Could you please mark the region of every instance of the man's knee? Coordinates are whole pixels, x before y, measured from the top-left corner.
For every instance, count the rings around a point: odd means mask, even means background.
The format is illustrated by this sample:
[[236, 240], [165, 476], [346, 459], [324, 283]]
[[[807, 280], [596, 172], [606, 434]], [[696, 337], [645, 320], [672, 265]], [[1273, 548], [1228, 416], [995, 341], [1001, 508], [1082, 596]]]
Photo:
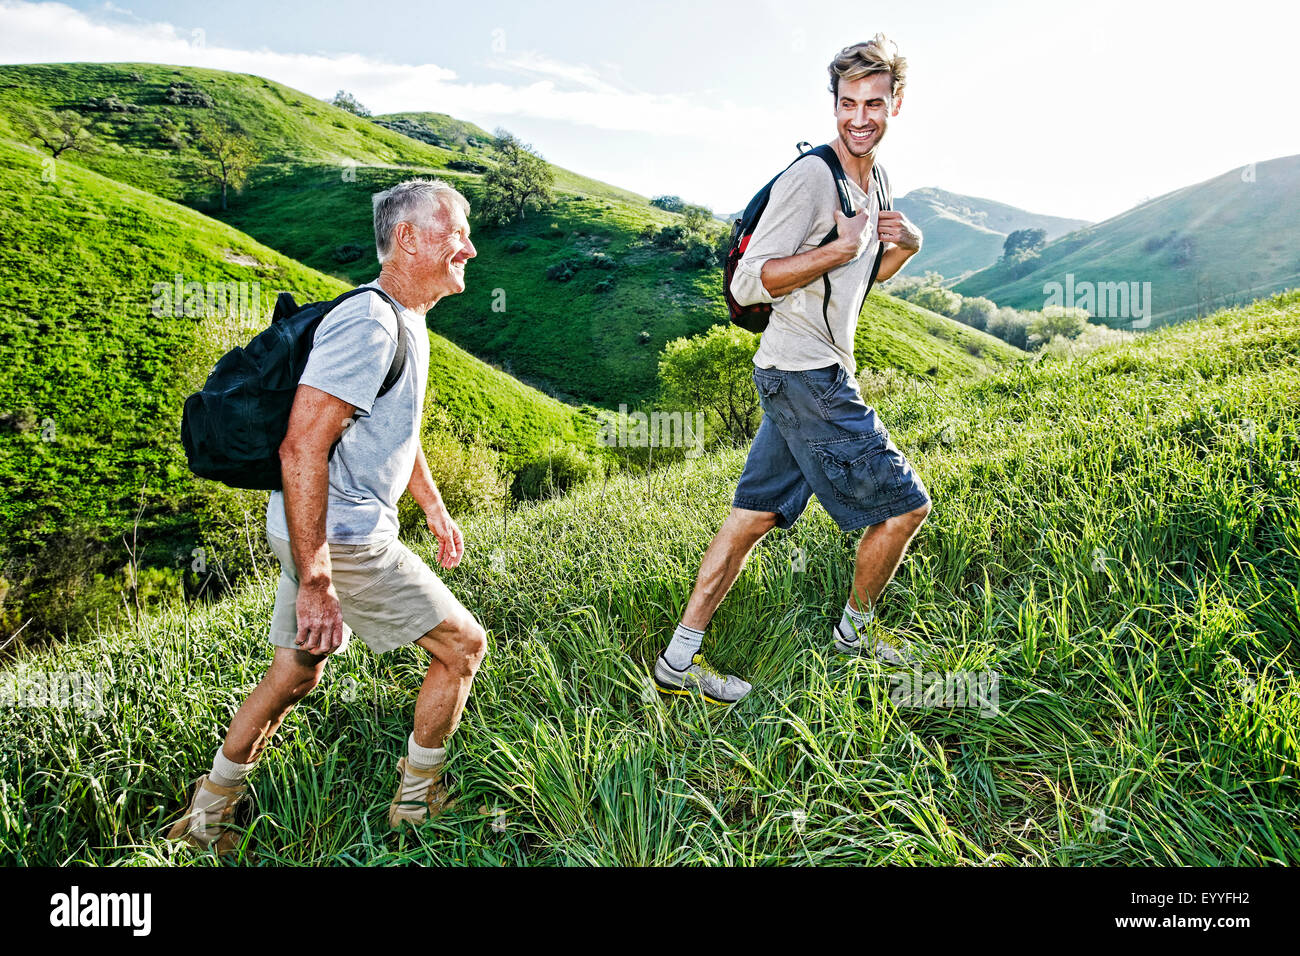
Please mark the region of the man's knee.
[[278, 656], [273, 662], [270, 674], [273, 688], [278, 698], [289, 704], [296, 703], [305, 697], [319, 684], [328, 658], [323, 656], [312, 655], [302, 651], [294, 650]]
[[439, 649], [438, 657], [444, 664], [466, 675], [474, 675], [487, 652], [486, 630], [466, 611], [461, 611], [451, 616], [426, 636], [436, 639]]
[[746, 539], [750, 539], [752, 544], [776, 527], [779, 517], [776, 513], [755, 511], [733, 507], [729, 519], [736, 533]]

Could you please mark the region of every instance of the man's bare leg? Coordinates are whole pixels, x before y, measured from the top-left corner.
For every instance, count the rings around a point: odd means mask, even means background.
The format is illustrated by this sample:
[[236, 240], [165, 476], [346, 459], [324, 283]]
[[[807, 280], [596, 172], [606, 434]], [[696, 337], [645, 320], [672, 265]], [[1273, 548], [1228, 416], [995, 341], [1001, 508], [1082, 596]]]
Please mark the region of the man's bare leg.
[[757, 542], [776, 525], [777, 515], [773, 513], [752, 511], [733, 507], [729, 515], [706, 549], [693, 590], [681, 622], [688, 628], [701, 631], [706, 628], [743, 567], [748, 556]]
[[469, 612], [457, 602], [441, 623], [416, 641], [432, 655], [416, 704], [413, 731], [408, 740], [407, 757], [399, 763], [400, 783], [389, 812], [390, 825], [396, 829], [407, 823], [418, 824], [454, 805], [442, 779], [442, 769], [447, 757], [446, 740], [458, 726], [475, 676], [486, 652], [486, 633]]
[[240, 707], [231, 723], [222, 751], [227, 759], [239, 764], [250, 764], [259, 757], [295, 704], [317, 687], [329, 656], [314, 655], [297, 649], [276, 647], [272, 663], [258, 685]]
[[856, 554], [853, 590], [848, 602], [854, 609], [865, 613], [871, 610], [901, 564], [908, 545], [930, 512], [930, 505], [926, 505], [867, 528], [860, 541]]
[[834, 632], [837, 649], [846, 653], [854, 653], [865, 647], [889, 664], [907, 664], [907, 648], [900, 643], [872, 634], [866, 645], [861, 644], [867, 636], [867, 626], [874, 616], [878, 600], [900, 565], [908, 545], [930, 512], [929, 503], [918, 508], [867, 528], [860, 541], [855, 561], [854, 581], [848, 603]]
[[466, 609], [459, 605], [438, 625], [415, 642], [432, 655], [416, 704], [414, 732], [415, 743], [424, 748], [443, 748], [446, 739], [457, 727], [467, 700], [473, 680], [486, 652], [486, 632]]
[[706, 549], [693, 590], [682, 619], [668, 646], [655, 662], [654, 679], [661, 693], [668, 695], [699, 695], [712, 703], [728, 705], [736, 703], [753, 689], [746, 681], [714, 671], [699, 655], [705, 629], [737, 577], [754, 545], [776, 524], [777, 514], [734, 508]]

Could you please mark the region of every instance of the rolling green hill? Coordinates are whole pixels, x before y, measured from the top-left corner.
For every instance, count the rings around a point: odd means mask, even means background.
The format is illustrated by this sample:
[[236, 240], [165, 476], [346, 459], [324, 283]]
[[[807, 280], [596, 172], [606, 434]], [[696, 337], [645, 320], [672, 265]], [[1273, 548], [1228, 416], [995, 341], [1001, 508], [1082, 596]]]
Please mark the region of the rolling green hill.
[[[98, 117], [96, 154], [65, 154], [69, 160], [168, 197], [184, 198], [278, 251], [324, 273], [357, 283], [376, 274], [369, 194], [410, 175], [440, 174], [474, 198], [481, 176], [463, 164], [490, 163], [487, 131], [439, 113], [398, 113], [365, 120], [276, 83], [249, 75], [136, 63], [0, 67], [0, 120], [15, 129], [17, 112], [28, 106], [84, 109], [113, 95], [140, 112], [86, 114]], [[658, 354], [667, 342], [725, 320], [718, 268], [681, 270], [679, 254], [654, 244], [647, 236], [678, 219], [635, 194], [554, 166], [558, 202], [552, 208], [502, 228], [475, 230], [481, 257], [470, 266], [467, 293], [440, 304], [430, 315], [430, 327], [472, 353], [566, 399], [609, 407], [646, 401], [654, 391]], [[864, 312], [859, 340], [859, 361], [941, 379], [981, 373], [1019, 356], [996, 339], [902, 303], [873, 295]], [[189, 182], [192, 152], [159, 141], [157, 125], [164, 116], [184, 130], [214, 113], [227, 114], [245, 129], [267, 159], [224, 213], [211, 207], [211, 188]], [[179, 81], [212, 97], [215, 108], [167, 103], [168, 90]], [[547, 278], [547, 270], [567, 262], [574, 270], [567, 282]], [[400, 125], [404, 134], [380, 125]]]
[[925, 238], [923, 248], [910, 267], [922, 271], [932, 270], [949, 277], [955, 277], [992, 265], [1001, 254], [1006, 237], [1010, 232], [1021, 229], [1044, 229], [1048, 241], [1086, 225], [1085, 221], [1030, 213], [1006, 204], [927, 187], [913, 190], [896, 200], [895, 207], [904, 213], [921, 228]]
[[[670, 635], [711, 532], [726, 514], [745, 451], [708, 455], [641, 478], [619, 477], [513, 513], [508, 528], [493, 514], [466, 521], [466, 559], [446, 581], [489, 630], [489, 651], [450, 749], [449, 776], [459, 807], [411, 837], [391, 834], [382, 822], [428, 656], [412, 647], [379, 657], [353, 646], [288, 718], [253, 779], [257, 807], [233, 862], [245, 865], [668, 865], [1272, 865], [1300, 863], [1297, 817], [1300, 708], [1300, 292], [1079, 357], [1018, 364], [975, 382], [899, 391], [879, 401], [882, 419], [926, 480], [936, 507], [879, 607], [883, 626], [910, 637], [924, 656], [925, 674], [997, 674], [991, 711], [900, 695], [902, 674], [833, 655], [828, 639], [848, 586], [855, 544], [815, 505], [792, 531], [770, 535], [756, 550], [707, 635], [709, 658], [756, 687], [734, 710], [662, 700], [645, 686], [655, 656]], [[190, 781], [207, 767], [233, 712], [271, 658], [264, 631], [274, 598], [274, 576], [266, 573], [215, 606], [166, 612], [98, 639], [27, 654], [10, 668], [15, 695], [61, 672], [100, 681], [103, 714], [66, 706], [13, 707], [0, 740], [0, 865], [214, 865], [214, 857], [167, 845], [160, 835], [182, 811]]]
[[[1064, 283], [1071, 274], [1077, 291], [1081, 283], [1150, 283], [1152, 326], [1160, 326], [1300, 284], [1300, 241], [1297, 237], [1295, 199], [1300, 193], [1300, 154], [1254, 164], [1156, 198], [1108, 220], [1067, 235], [1048, 244], [1037, 258], [1018, 264], [997, 263], [953, 286], [962, 295], [985, 296], [1004, 306], [1039, 310], [1044, 304], [1046, 283]], [[1130, 326], [1132, 316], [1095, 314], [1094, 321], [1122, 328]]]
[[[168, 550], [204, 534], [195, 524], [209, 484], [191, 480], [178, 439], [179, 412], [184, 395], [200, 385], [218, 355], [264, 328], [277, 290], [291, 290], [300, 303], [334, 296], [348, 286], [309, 268], [198, 212], [64, 161], [50, 168], [43, 153], [0, 139], [0, 279], [7, 290], [0, 311], [0, 345], [13, 360], [0, 365], [0, 476], [6, 491], [0, 506], [1, 578], [20, 586], [26, 557], [58, 558], [52, 540], [115, 553], [121, 566], [123, 534], [130, 535], [139, 512], [141, 544], [153, 559], [176, 565]], [[531, 459], [556, 442], [595, 448], [594, 420], [526, 386], [434, 334], [431, 338], [429, 402], [443, 409], [457, 429], [499, 448], [512, 465]], [[238, 293], [252, 314], [245, 316], [212, 295], [212, 316], [190, 317], [161, 303], [155, 285], [171, 290], [178, 274], [185, 283], [245, 283]]]

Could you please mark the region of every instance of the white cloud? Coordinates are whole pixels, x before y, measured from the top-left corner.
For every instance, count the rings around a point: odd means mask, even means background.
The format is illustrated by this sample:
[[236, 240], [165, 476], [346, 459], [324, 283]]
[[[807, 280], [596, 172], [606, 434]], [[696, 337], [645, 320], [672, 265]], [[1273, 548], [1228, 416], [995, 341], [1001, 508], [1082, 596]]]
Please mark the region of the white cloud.
[[[354, 54], [295, 54], [209, 45], [202, 30], [189, 32], [169, 24], [99, 20], [59, 2], [33, 3], [0, 0], [0, 62], [149, 62], [203, 67], [262, 75], [327, 100], [340, 88], [347, 89], [376, 113], [434, 109], [491, 126], [493, 118], [525, 116], [603, 129], [690, 137], [707, 141], [724, 141], [727, 127], [762, 122], [757, 111], [722, 102], [705, 106], [689, 98], [622, 90], [589, 66], [562, 63], [532, 51], [496, 57], [487, 65], [533, 79], [523, 83], [465, 81], [451, 70], [432, 63], [402, 64]], [[106, 4], [104, 12], [122, 12]]]

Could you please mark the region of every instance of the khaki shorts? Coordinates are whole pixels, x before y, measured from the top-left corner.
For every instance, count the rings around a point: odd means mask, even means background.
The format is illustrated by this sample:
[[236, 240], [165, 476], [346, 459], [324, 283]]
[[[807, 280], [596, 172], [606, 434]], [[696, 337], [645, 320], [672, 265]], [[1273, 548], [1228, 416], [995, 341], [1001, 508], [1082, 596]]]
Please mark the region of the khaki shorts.
[[[375, 544], [329, 544], [333, 583], [339, 600], [344, 624], [343, 642], [334, 654], [345, 652], [354, 631], [371, 650], [380, 654], [414, 642], [442, 622], [459, 603], [437, 575], [414, 553], [395, 537]], [[282, 564], [269, 638], [275, 646], [297, 649], [296, 597], [300, 586], [288, 540], [267, 533], [269, 544]]]

